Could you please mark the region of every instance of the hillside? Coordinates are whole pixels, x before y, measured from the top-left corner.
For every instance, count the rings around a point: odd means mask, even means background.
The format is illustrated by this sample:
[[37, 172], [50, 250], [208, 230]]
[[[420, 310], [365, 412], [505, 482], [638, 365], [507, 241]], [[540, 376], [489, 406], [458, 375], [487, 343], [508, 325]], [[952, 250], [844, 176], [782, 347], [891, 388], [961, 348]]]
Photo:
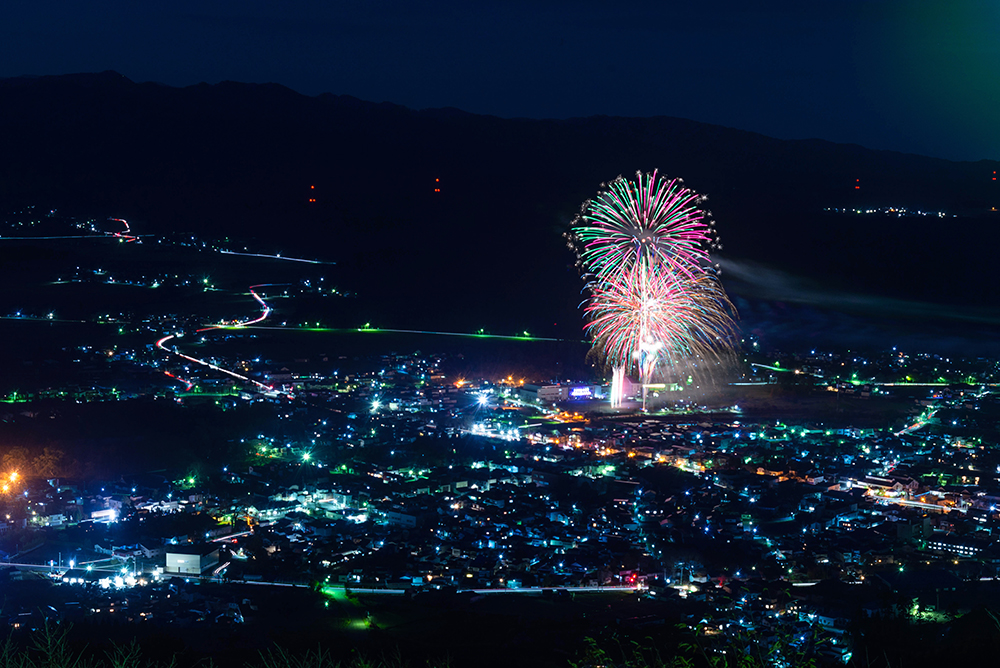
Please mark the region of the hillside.
[[[328, 94], [309, 98], [281, 86], [231, 83], [174, 88], [152, 83], [135, 83], [114, 72], [0, 80], [0, 205], [6, 211], [29, 203], [87, 215], [116, 215], [130, 218], [138, 230], [168, 230], [250, 238], [267, 247], [336, 261], [339, 277], [361, 293], [358, 318], [396, 326], [517, 327], [568, 335], [578, 332], [579, 281], [561, 234], [583, 200], [593, 195], [602, 181], [643, 168], [684, 177], [687, 185], [709, 196], [727, 258], [762, 263], [842, 289], [945, 303], [1000, 306], [1000, 293], [991, 281], [972, 296], [966, 287], [979, 284], [1000, 236], [991, 207], [1000, 204], [1000, 188], [991, 178], [996, 162], [962, 163], [813, 140], [787, 141], [677, 118], [502, 119], [445, 109], [419, 111]], [[889, 206], [943, 210], [962, 216], [956, 219], [831, 216], [823, 208]]]

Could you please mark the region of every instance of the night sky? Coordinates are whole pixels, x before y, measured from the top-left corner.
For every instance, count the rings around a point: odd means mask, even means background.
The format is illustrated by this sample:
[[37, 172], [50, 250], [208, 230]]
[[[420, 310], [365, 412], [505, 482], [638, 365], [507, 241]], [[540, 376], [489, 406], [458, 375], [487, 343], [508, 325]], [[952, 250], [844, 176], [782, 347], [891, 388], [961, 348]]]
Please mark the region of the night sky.
[[1000, 105], [1000, 3], [985, 1], [927, 2], [920, 0], [809, 2], [666, 1], [510, 0], [503, 2], [417, 2], [394, 0], [266, 2], [63, 2], [18, 0], [0, 5], [0, 77], [115, 70], [135, 81], [156, 81], [175, 86], [226, 80], [280, 83], [309, 96], [327, 92], [421, 108], [453, 106], [471, 112], [511, 117], [570, 117], [600, 114], [628, 116], [676, 116], [755, 131], [779, 138], [816, 138], [961, 160], [1000, 158], [1000, 128], [994, 116]]

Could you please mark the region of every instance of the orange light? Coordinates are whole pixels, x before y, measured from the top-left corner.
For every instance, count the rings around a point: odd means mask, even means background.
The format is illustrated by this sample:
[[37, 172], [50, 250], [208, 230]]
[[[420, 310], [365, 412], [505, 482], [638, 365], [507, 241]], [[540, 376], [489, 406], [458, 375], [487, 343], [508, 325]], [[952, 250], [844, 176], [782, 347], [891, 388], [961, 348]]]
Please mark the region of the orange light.
[[441, 192], [440, 188], [436, 188], [435, 187], [434, 192]]
[[437, 178], [436, 177], [435, 182], [440, 182], [440, 180], [441, 179]]
[[311, 189], [315, 189], [315, 185], [311, 185], [310, 187]]

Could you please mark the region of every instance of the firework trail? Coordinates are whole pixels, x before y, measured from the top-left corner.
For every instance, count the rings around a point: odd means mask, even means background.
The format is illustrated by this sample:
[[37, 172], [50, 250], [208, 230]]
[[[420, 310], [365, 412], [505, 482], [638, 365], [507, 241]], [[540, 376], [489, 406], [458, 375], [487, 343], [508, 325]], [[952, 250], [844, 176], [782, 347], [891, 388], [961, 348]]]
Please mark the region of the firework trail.
[[633, 264], [665, 263], [673, 272], [686, 277], [693, 277], [702, 273], [709, 264], [709, 250], [718, 248], [710, 213], [699, 208], [707, 199], [682, 185], [682, 180], [664, 178], [655, 171], [647, 174], [637, 173], [635, 180], [627, 180], [620, 176], [607, 185], [594, 199], [585, 202], [568, 235], [571, 248], [577, 253], [583, 271], [601, 277], [628, 270]]

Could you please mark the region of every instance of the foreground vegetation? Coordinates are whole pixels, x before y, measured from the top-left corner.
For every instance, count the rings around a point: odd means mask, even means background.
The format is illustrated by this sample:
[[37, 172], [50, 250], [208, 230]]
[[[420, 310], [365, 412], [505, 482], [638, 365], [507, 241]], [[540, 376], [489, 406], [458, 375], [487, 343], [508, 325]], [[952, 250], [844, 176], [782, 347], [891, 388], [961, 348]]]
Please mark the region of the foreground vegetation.
[[[588, 637], [574, 659], [566, 661], [568, 668], [690, 668], [705, 666], [716, 668], [762, 668], [778, 664], [791, 668], [816, 665], [813, 660], [785, 645], [775, 646], [766, 651], [757, 652], [738, 638], [729, 638], [721, 648], [717, 645], [710, 647], [695, 641], [678, 644], [678, 653], [666, 657], [651, 644], [647, 646], [634, 641], [621, 641], [616, 638], [602, 643]], [[138, 641], [117, 645], [102, 653], [88, 653], [87, 649], [74, 649], [69, 639], [70, 626], [47, 622], [42, 628], [32, 633], [25, 643], [19, 643], [10, 635], [0, 646], [0, 668], [178, 668], [177, 656], [148, 657]], [[348, 660], [339, 659], [325, 649], [290, 650], [277, 647], [260, 653], [257, 660], [246, 664], [248, 668], [408, 668], [411, 664], [399, 650], [374, 657], [354, 653]], [[423, 661], [420, 665], [429, 668], [446, 668], [451, 664], [447, 658]], [[212, 659], [205, 659], [196, 665], [210, 667], [217, 665]]]

